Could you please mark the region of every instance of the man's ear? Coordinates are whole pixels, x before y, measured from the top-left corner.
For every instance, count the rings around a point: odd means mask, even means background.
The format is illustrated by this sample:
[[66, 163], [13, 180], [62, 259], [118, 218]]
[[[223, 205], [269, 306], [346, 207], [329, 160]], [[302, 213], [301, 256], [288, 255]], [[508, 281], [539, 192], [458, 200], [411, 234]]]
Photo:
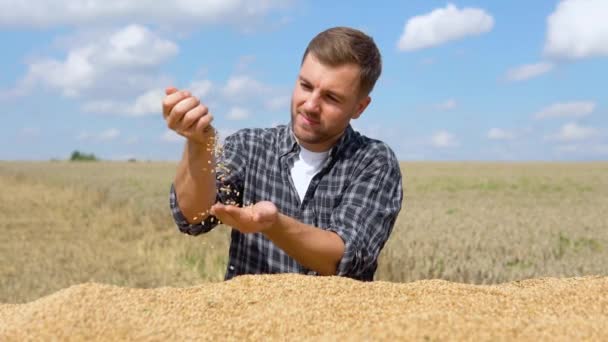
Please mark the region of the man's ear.
[[357, 106], [357, 110], [353, 116], [352, 119], [358, 119], [367, 107], [371, 102], [371, 98], [370, 96], [366, 96], [366, 97], [360, 100]]

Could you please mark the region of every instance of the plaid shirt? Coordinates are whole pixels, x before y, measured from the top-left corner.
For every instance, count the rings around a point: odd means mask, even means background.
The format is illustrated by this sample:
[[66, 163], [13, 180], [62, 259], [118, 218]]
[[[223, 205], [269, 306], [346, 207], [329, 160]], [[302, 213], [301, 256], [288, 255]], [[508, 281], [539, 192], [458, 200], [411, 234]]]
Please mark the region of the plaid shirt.
[[[219, 165], [225, 166], [217, 169], [217, 200], [223, 203], [246, 205], [264, 201], [272, 201], [281, 213], [313, 226], [334, 232], [340, 236], [345, 244], [345, 251], [337, 269], [337, 275], [371, 281], [377, 268], [377, 259], [392, 230], [402, 202], [402, 179], [398, 162], [392, 150], [383, 142], [371, 139], [357, 133], [349, 126], [345, 133], [332, 149], [321, 169], [312, 179], [302, 202], [290, 177], [290, 170], [298, 158], [300, 149], [289, 125], [266, 129], [244, 129], [226, 138], [222, 155], [218, 156]], [[303, 266], [275, 245], [261, 233], [244, 234], [232, 229], [228, 264], [225, 279], [244, 274], [277, 273], [290, 272], [306, 274], [317, 274]], [[217, 225], [217, 219], [211, 216], [198, 224], [189, 224], [180, 210], [173, 185], [170, 194], [170, 205], [173, 216], [181, 232], [192, 235], [208, 232]]]

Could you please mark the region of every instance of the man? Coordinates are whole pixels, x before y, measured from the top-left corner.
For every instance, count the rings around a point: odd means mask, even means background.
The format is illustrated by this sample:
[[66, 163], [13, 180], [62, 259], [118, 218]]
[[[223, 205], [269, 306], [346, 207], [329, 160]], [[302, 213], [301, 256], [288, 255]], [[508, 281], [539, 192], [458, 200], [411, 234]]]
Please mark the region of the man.
[[218, 161], [214, 160], [213, 146], [216, 131], [211, 126], [212, 117], [207, 108], [187, 91], [168, 88], [163, 104], [163, 114], [169, 127], [188, 139], [171, 190], [170, 202], [172, 214], [181, 232], [193, 235], [209, 232], [219, 221], [233, 227], [225, 280], [243, 274], [293, 272], [305, 274], [347, 276], [355, 279], [371, 281], [377, 268], [377, 258], [392, 230], [402, 202], [401, 175], [398, 162], [390, 148], [382, 142], [365, 137], [351, 129], [350, 120], [359, 118], [371, 101], [370, 94], [381, 72], [381, 56], [373, 40], [362, 32], [350, 28], [338, 27], [321, 32], [309, 44], [304, 54], [292, 96], [290, 125], [264, 129], [244, 129], [226, 138]]

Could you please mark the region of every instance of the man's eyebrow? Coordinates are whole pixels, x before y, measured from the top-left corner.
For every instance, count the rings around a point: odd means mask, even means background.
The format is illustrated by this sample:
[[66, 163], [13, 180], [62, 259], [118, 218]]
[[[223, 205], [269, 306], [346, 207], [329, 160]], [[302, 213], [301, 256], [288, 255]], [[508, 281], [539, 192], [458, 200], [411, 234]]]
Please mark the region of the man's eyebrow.
[[299, 75], [299, 79], [304, 82], [310, 84], [310, 81], [309, 81], [304, 77], [301, 75]]
[[[327, 94], [331, 95], [335, 97], [339, 100], [344, 100], [345, 96], [343, 94], [336, 92], [332, 90], [324, 90], [323, 92]], [[300, 75], [298, 76], [299, 80], [305, 83], [310, 84], [311, 84], [311, 82], [307, 80], [304, 76]]]
[[334, 91], [328, 90], [325, 92], [330, 95], [335, 97], [336, 98], [341, 101], [344, 100], [344, 95], [341, 94]]

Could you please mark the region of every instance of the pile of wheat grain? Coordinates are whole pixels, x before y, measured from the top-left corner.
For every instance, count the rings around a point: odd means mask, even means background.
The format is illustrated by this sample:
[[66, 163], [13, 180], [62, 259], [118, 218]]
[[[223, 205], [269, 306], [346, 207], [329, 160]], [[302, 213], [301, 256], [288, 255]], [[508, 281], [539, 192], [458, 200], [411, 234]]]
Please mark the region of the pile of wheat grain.
[[590, 277], [565, 279], [547, 278], [508, 283], [496, 286], [475, 286], [436, 280], [419, 281], [411, 283], [392, 283], [384, 282], [364, 283], [340, 277], [316, 277], [285, 274], [279, 275], [242, 276], [223, 283], [208, 283], [188, 288], [135, 289], [89, 283], [71, 287], [29, 303], [0, 305], [0, 340], [101, 339], [205, 340], [230, 339], [264, 340], [325, 339], [333, 340], [352, 339], [468, 339], [567, 340], [608, 340], [608, 277]]

